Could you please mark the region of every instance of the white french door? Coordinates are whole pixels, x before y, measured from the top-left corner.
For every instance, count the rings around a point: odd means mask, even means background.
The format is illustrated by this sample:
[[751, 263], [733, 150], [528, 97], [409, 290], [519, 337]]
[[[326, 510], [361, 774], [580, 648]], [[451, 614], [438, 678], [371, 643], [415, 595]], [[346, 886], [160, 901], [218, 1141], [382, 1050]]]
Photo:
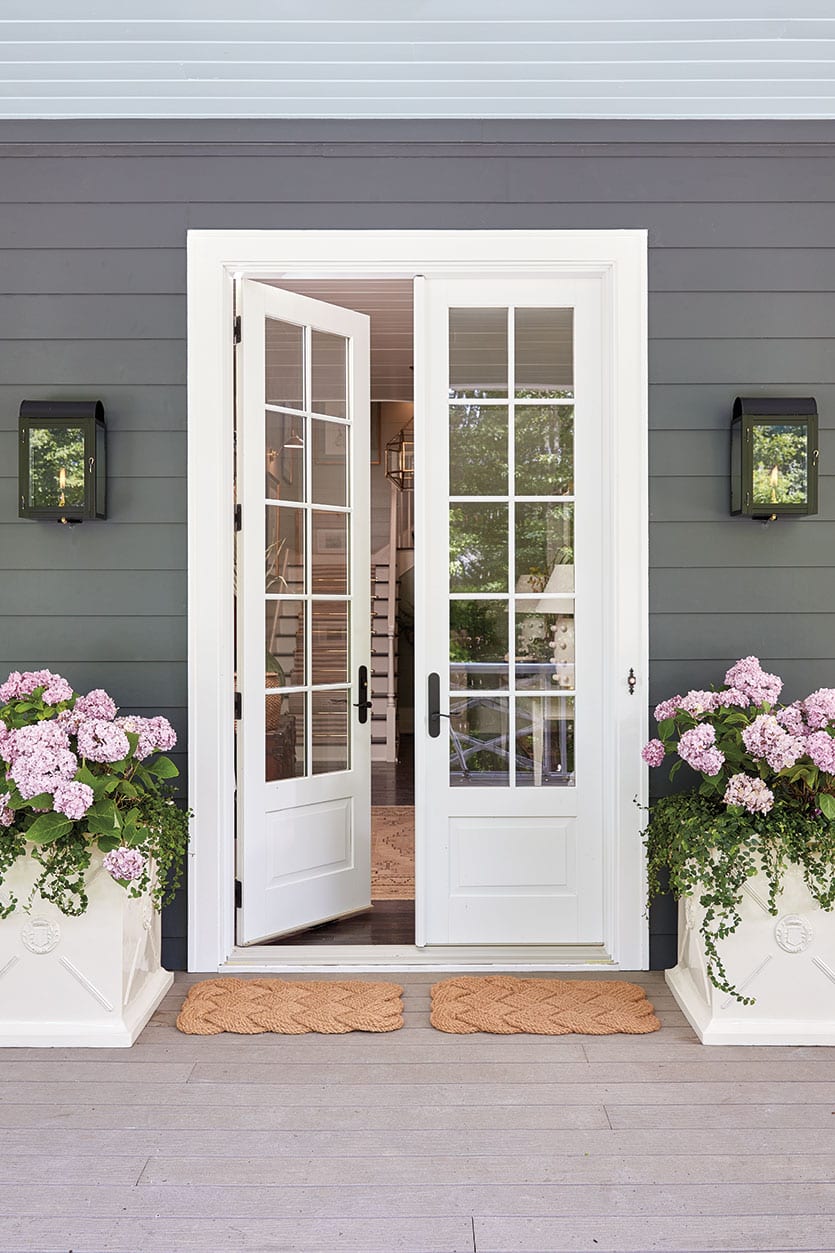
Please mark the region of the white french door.
[[369, 449], [369, 318], [361, 314], [253, 281], [241, 283], [242, 338], [238, 359], [237, 491], [242, 520], [237, 553], [237, 680], [241, 698], [237, 753], [238, 819], [236, 862], [242, 895], [237, 918], [238, 944], [251, 944], [370, 906], [370, 726], [367, 707], [370, 658]]
[[474, 278], [425, 277], [416, 314], [416, 476], [422, 496], [418, 620], [423, 633], [423, 674], [416, 675], [417, 791], [426, 806], [420, 828], [426, 944], [602, 944], [604, 940], [604, 841], [607, 765], [603, 731], [604, 681], [612, 669], [605, 626], [612, 570], [605, 540], [611, 502], [603, 435], [604, 389], [610, 367], [603, 349], [602, 286], [598, 276], [519, 278], [497, 275]]

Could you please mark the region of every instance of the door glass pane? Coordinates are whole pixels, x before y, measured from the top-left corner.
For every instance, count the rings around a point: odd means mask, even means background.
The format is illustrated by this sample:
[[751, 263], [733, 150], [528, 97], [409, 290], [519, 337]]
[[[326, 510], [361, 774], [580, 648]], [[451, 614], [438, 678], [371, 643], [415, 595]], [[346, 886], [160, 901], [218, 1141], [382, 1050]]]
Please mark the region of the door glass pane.
[[574, 786], [574, 699], [569, 697], [526, 697], [516, 699], [516, 786]]
[[301, 508], [272, 506], [266, 507], [265, 571], [265, 592], [276, 594], [302, 593], [306, 590], [304, 574], [304, 536], [305, 514]]
[[347, 513], [312, 511], [312, 592], [322, 594], [342, 594], [348, 592], [348, 517]]
[[265, 403], [299, 410], [304, 407], [303, 392], [303, 349], [304, 333], [302, 327], [267, 317], [265, 324]]
[[540, 308], [529, 309], [519, 308], [515, 310], [515, 396], [523, 399], [572, 397], [573, 393], [573, 310]]
[[450, 603], [450, 688], [455, 689], [486, 690], [504, 689], [508, 687], [508, 601], [455, 600]]
[[314, 691], [312, 695], [312, 721], [313, 735], [312, 758], [312, 774], [317, 775], [348, 769], [349, 765], [348, 737], [349, 715], [349, 694], [348, 690], [336, 691]]
[[450, 700], [450, 786], [508, 786], [510, 778], [509, 699], [500, 697], [458, 697]]
[[[450, 719], [450, 779], [453, 786], [573, 786], [575, 651], [574, 589], [574, 503], [534, 498], [574, 496], [573, 309], [468, 309], [449, 310], [449, 463]], [[513, 343], [513, 404], [504, 403], [509, 382], [508, 345]], [[508, 503], [478, 497], [509, 497]], [[512, 458], [513, 482], [507, 482]]]
[[508, 506], [503, 504], [480, 504], [460, 503], [450, 506], [449, 540], [450, 556], [450, 591], [498, 592], [508, 591]]
[[312, 684], [333, 684], [348, 681], [348, 636], [349, 606], [347, 601], [321, 601], [313, 600], [312, 605]]
[[268, 410], [266, 414], [265, 485], [266, 499], [300, 502], [304, 500], [305, 448], [304, 444], [306, 419], [301, 415], [286, 414]]
[[323, 414], [347, 418], [347, 341], [343, 336], [312, 330], [312, 410]]
[[449, 309], [449, 397], [507, 397], [508, 391], [508, 310], [499, 308]]
[[267, 695], [265, 703], [265, 720], [266, 776], [267, 782], [303, 776], [305, 772], [305, 693], [298, 692], [284, 695]]
[[519, 502], [516, 506], [516, 592], [571, 593], [574, 589], [574, 541], [573, 526], [574, 506], [570, 504], [546, 504]]
[[573, 604], [544, 598], [540, 600], [516, 600], [516, 689], [538, 689], [550, 691], [574, 688], [574, 664], [575, 648]]
[[345, 424], [312, 419], [313, 445], [311, 498], [313, 503], [345, 507], [348, 503], [348, 461], [349, 427]]
[[507, 405], [450, 405], [449, 416], [450, 467], [450, 494], [454, 496], [507, 495], [507, 434], [508, 412]]
[[517, 495], [572, 495], [574, 490], [573, 441], [574, 409], [568, 406], [543, 405], [537, 406], [517, 405], [515, 411], [515, 491]]
[[265, 664], [267, 688], [301, 686], [305, 683], [305, 607], [303, 601], [282, 599], [265, 601]]

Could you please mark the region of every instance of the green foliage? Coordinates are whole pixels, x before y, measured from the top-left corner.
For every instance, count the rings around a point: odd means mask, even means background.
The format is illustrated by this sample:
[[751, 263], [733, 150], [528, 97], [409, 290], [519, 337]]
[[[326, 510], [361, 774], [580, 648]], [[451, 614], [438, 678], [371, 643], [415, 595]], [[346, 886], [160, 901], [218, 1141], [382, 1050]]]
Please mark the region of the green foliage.
[[756, 503], [795, 503], [805, 501], [807, 492], [807, 464], [808, 450], [806, 429], [776, 424], [754, 426], [753, 445], [753, 477], [754, 499]]
[[824, 910], [835, 908], [835, 824], [786, 800], [777, 800], [770, 813], [750, 815], [738, 806], [724, 806], [720, 796], [690, 791], [659, 799], [652, 804], [644, 836], [648, 857], [648, 881], [649, 901], [670, 890], [676, 898], [694, 897], [705, 910], [700, 928], [707, 960], [707, 974], [714, 986], [748, 1005], [753, 999], [741, 995], [731, 984], [719, 951], [719, 942], [734, 932], [741, 922], [739, 907], [745, 882], [762, 870], [769, 881], [769, 911], [775, 915], [784, 870], [789, 863], [800, 864], [810, 894]]
[[[0, 901], [0, 917], [8, 917], [20, 904], [27, 909], [38, 895], [72, 917], [83, 913], [88, 905], [86, 882], [93, 851], [133, 850], [142, 856], [133, 859], [143, 867], [136, 878], [118, 881], [133, 898], [147, 893], [157, 909], [172, 899], [181, 881], [188, 838], [190, 813], [177, 805], [170, 793], [170, 783], [180, 772], [168, 756], [153, 753], [143, 759], [136, 756], [141, 737], [137, 730], [125, 730], [130, 751], [124, 759], [114, 762], [100, 762], [81, 756], [74, 727], [67, 734], [78, 765], [71, 781], [92, 790], [93, 800], [81, 818], [70, 818], [55, 808], [56, 798], [50, 791], [24, 799], [11, 776], [9, 760], [0, 753], [0, 883], [5, 882], [18, 859], [27, 858], [37, 864], [38, 872], [29, 898], [22, 902], [8, 892]], [[0, 734], [41, 723], [75, 706], [78, 696], [50, 706], [43, 701], [44, 687], [37, 687], [24, 697], [11, 698], [0, 709]], [[163, 718], [156, 721], [167, 726], [167, 745], [174, 741], [173, 733]], [[138, 719], [126, 726], [148, 725], [148, 720]]]

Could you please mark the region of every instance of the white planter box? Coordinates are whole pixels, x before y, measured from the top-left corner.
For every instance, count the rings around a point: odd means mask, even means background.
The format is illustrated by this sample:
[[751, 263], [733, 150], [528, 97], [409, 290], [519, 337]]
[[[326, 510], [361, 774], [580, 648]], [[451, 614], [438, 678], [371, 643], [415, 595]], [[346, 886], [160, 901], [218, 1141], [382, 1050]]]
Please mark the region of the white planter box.
[[707, 979], [703, 943], [697, 927], [704, 911], [694, 896], [679, 901], [679, 930], [678, 965], [666, 973], [667, 982], [678, 1004], [704, 1044], [835, 1045], [835, 912], [821, 910], [808, 892], [799, 866], [788, 866], [783, 879], [784, 889], [777, 901], [777, 916], [767, 913], [768, 884], [762, 873], [746, 883], [740, 910], [742, 921], [735, 934], [720, 942], [719, 947], [731, 984], [743, 994], [755, 998], [755, 1004], [746, 1006], [716, 989]]
[[[10, 917], [0, 920], [0, 1046], [36, 1046], [127, 1047], [133, 1044], [173, 981], [173, 975], [160, 967], [160, 918], [147, 898], [132, 899], [102, 868], [102, 856], [95, 850], [87, 878], [89, 909], [80, 917], [69, 917], [37, 896], [28, 913], [19, 907]], [[35, 864], [21, 858], [0, 888], [0, 897], [6, 902], [11, 891], [22, 905], [27, 899], [37, 874]]]

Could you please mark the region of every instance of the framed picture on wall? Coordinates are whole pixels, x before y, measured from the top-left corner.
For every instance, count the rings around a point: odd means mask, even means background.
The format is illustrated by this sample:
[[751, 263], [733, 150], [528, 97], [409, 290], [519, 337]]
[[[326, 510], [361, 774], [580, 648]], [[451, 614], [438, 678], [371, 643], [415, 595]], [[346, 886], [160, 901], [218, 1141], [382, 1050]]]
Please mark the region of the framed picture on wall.
[[344, 555], [346, 553], [347, 533], [346, 528], [344, 526], [331, 528], [316, 527], [314, 532], [315, 538], [314, 550], [318, 554]]
[[336, 422], [319, 421], [315, 423], [313, 453], [314, 463], [318, 465], [337, 464], [344, 464], [346, 459], [347, 439], [347, 426]]
[[381, 464], [381, 418], [382, 402], [372, 402], [370, 408], [370, 464], [375, 465]]

